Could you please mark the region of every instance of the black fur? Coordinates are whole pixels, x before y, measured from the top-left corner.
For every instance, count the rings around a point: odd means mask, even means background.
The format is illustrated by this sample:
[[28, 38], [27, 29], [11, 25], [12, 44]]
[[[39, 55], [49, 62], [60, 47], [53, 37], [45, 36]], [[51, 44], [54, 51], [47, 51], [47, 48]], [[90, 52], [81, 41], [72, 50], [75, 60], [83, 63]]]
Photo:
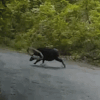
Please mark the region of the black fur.
[[[63, 67], [66, 67], [62, 59], [60, 57], [59, 59], [59, 54], [57, 49], [53, 49], [45, 48], [40, 48], [36, 49], [38, 50], [43, 54], [44, 58], [42, 59], [43, 64], [45, 60], [48, 61], [56, 60], [60, 62], [63, 62], [61, 63], [65, 66]], [[39, 53], [35, 52], [34, 51], [34, 55], [42, 57], [41, 56]], [[30, 59], [30, 61], [31, 61], [35, 60], [32, 56]], [[37, 61], [33, 64], [35, 64], [40, 61], [42, 60], [36, 60]]]

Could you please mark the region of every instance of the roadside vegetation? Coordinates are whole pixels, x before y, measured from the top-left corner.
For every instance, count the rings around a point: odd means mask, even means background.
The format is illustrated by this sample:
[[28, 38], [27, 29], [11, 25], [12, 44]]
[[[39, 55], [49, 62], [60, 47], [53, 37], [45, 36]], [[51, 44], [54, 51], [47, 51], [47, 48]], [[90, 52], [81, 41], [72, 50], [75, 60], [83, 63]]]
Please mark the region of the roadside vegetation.
[[95, 64], [99, 66], [100, 64], [100, 1], [98, 0], [1, 0], [0, 3], [0, 42], [1, 46], [6, 46], [14, 49], [20, 51], [20, 50], [24, 51], [29, 47], [31, 46], [36, 48], [39, 47], [47, 47], [54, 48], [52, 47], [59, 49], [59, 50], [62, 55], [73, 56], [74, 56], [74, 59], [88, 59], [89, 62], [93, 62]]

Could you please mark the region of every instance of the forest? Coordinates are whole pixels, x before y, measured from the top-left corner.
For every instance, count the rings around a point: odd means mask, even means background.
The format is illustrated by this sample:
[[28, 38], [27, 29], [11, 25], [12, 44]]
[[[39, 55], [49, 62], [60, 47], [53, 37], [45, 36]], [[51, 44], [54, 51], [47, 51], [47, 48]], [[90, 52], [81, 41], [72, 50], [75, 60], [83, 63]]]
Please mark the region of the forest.
[[100, 0], [0, 0], [0, 45], [4, 45], [8, 47], [12, 48], [16, 50], [25, 50], [29, 47], [35, 47], [33, 48], [43, 47], [56, 48], [60, 51], [61, 55], [66, 55], [70, 56], [70, 55], [75, 57], [75, 59], [87, 59], [91, 62], [93, 62], [99, 65], [100, 65], [100, 14]]

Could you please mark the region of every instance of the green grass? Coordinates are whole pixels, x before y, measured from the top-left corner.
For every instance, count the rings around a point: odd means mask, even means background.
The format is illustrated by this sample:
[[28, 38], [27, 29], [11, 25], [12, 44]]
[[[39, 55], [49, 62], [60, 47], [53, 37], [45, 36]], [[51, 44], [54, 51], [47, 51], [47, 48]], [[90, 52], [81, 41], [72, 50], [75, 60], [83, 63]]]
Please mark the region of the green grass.
[[21, 50], [17, 50], [11, 47], [5, 45], [1, 45], [0, 43], [0, 49], [3, 50], [9, 51], [13, 51], [21, 53], [27, 53], [25, 49]]

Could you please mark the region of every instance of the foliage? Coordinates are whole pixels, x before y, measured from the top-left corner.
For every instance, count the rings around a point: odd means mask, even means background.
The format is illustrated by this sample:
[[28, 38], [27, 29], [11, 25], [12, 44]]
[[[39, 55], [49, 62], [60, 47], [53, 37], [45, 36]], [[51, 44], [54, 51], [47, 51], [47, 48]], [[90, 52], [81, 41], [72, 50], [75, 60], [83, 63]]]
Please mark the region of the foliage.
[[1, 0], [0, 3], [0, 43], [14, 48], [19, 50], [29, 48], [27, 47], [32, 46], [36, 48], [39, 47], [49, 47], [53, 48], [54, 47], [59, 49], [62, 53], [62, 54], [73, 55], [78, 56], [76, 57], [81, 58], [84, 56], [89, 57], [92, 59], [99, 59], [100, 51], [100, 23], [99, 24], [100, 18], [100, 1], [98, 0], [20, 0], [12, 0], [14, 1], [8, 0]]

